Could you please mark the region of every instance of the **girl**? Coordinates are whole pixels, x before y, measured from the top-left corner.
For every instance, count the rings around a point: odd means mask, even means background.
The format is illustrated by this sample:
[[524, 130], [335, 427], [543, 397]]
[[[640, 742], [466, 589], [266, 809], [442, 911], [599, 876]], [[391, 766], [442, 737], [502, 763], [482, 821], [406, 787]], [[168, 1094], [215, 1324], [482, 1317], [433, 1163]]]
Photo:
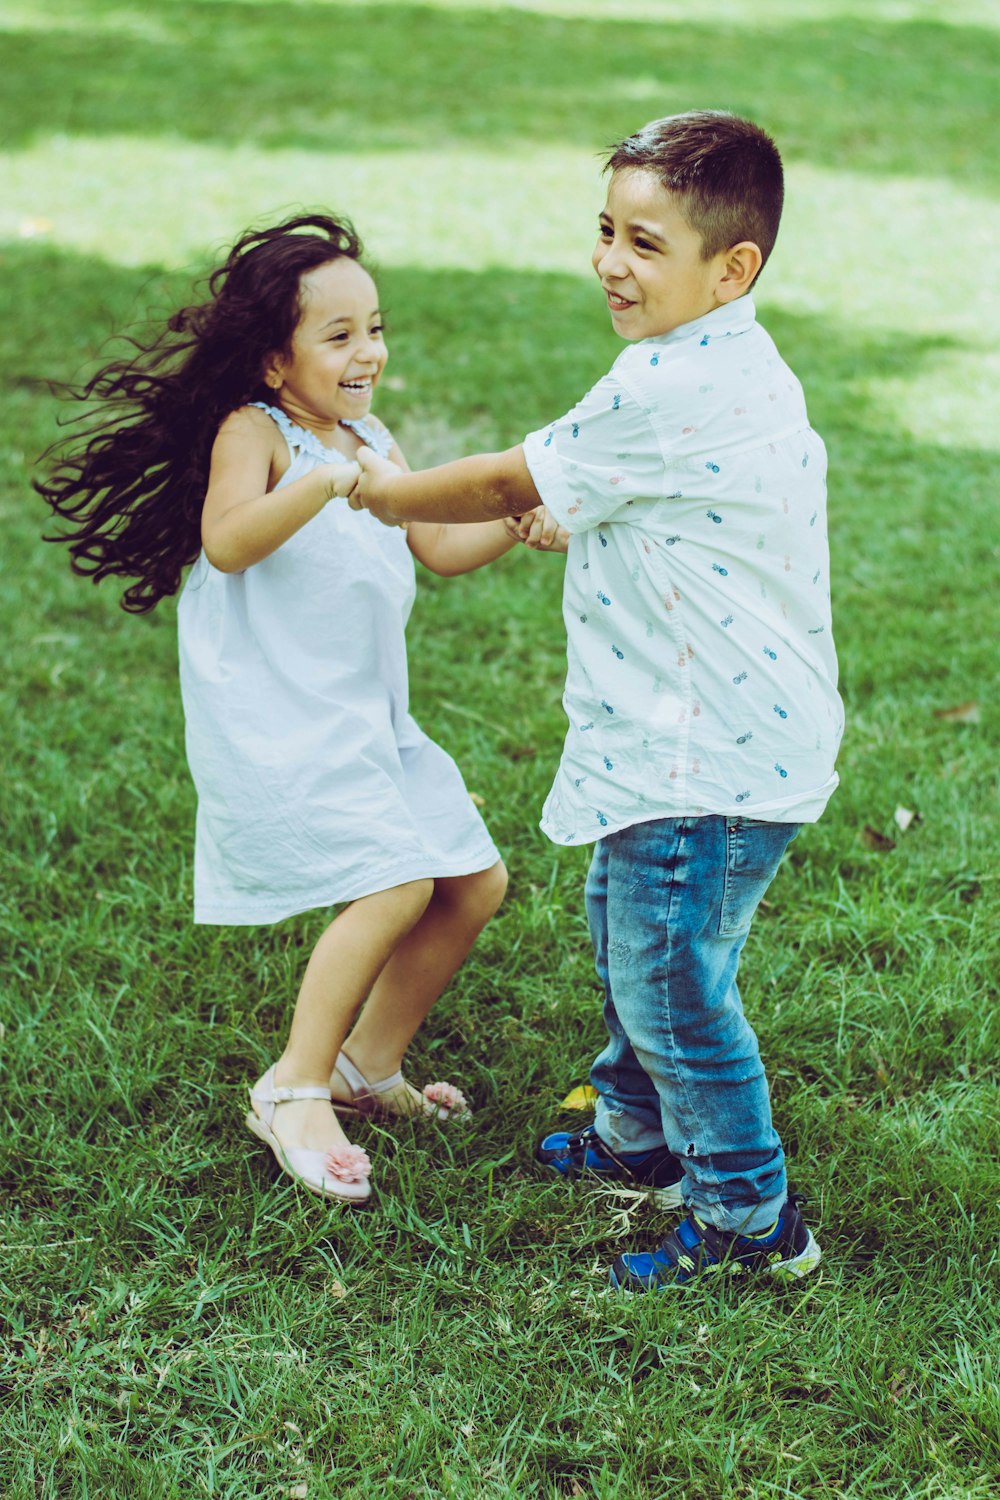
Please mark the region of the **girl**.
[[131, 577], [122, 607], [140, 613], [179, 589], [182, 568], [194, 562], [179, 604], [180, 667], [188, 759], [198, 793], [195, 858], [195, 922], [270, 923], [311, 908], [348, 903], [321, 936], [307, 964], [284, 1051], [252, 1089], [247, 1124], [290, 1176], [323, 1197], [359, 1202], [370, 1196], [370, 1161], [348, 1141], [334, 1111], [378, 1115], [466, 1113], [465, 1100], [451, 1084], [412, 1088], [399, 1071], [407, 1045], [504, 896], [507, 873], [451, 759], [420, 730], [409, 714], [404, 629], [414, 595], [413, 555], [436, 573], [451, 575], [477, 568], [516, 545], [502, 523], [391, 529], [347, 506], [362, 443], [404, 465], [403, 455], [369, 408], [387, 358], [376, 289], [350, 224], [311, 214], [242, 237], [209, 280], [209, 300], [177, 312], [154, 342], [97, 373], [78, 395], [109, 401], [112, 414], [61, 456], [40, 492], [73, 529], [49, 540], [67, 540], [76, 572]]

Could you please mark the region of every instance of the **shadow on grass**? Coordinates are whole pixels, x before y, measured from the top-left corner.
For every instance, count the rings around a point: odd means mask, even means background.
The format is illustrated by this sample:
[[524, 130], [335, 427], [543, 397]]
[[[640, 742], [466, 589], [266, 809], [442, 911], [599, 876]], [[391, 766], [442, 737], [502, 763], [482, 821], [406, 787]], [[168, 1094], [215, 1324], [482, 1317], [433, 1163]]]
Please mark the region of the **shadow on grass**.
[[707, 104], [753, 114], [774, 130], [787, 157], [867, 173], [941, 174], [988, 188], [997, 186], [1000, 157], [981, 148], [995, 118], [995, 80], [1000, 62], [1000, 38], [991, 30], [915, 21], [886, 24], [841, 19], [752, 30], [719, 25], [563, 19], [500, 8], [486, 12], [386, 4], [367, 10], [337, 4], [276, 6], [180, 1], [156, 8], [157, 41], [129, 34], [115, 6], [94, 7], [92, 27], [19, 31], [12, 27], [2, 37], [6, 71], [0, 133], [7, 147], [26, 146], [37, 134], [166, 136], [204, 142], [330, 150], [571, 144], [599, 149], [653, 116]]

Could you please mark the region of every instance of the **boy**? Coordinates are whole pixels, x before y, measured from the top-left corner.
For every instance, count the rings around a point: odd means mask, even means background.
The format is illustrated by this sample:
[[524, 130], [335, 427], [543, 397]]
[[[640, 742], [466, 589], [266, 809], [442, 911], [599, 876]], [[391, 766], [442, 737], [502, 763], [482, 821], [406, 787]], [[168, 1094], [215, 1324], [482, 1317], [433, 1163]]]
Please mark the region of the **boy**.
[[578, 1134], [555, 1133], [542, 1140], [537, 1159], [566, 1177], [582, 1171], [652, 1186], [661, 1205], [684, 1203], [691, 1212], [655, 1252], [617, 1257], [610, 1274], [613, 1286], [644, 1292], [716, 1267], [802, 1275], [814, 1269], [821, 1253], [788, 1190], [755, 1035], [743, 1015], [735, 974], [752, 918], [798, 826], [818, 818], [837, 783], [833, 766], [843, 724], [830, 626], [824, 446], [809, 425], [800, 386], [756, 321], [750, 290], [773, 246], [783, 201], [783, 168], [775, 145], [758, 126], [722, 112], [694, 112], [653, 122], [619, 144], [609, 156], [610, 184], [593, 259], [615, 329], [630, 346], [573, 411], [513, 449], [406, 476], [362, 450], [363, 475], [352, 498], [384, 519], [468, 520], [525, 513], [541, 504], [571, 534], [563, 601], [568, 637], [567, 738], [541, 827], [556, 842], [597, 842], [587, 883], [587, 904], [609, 1038], [590, 1075], [598, 1095], [595, 1121]]

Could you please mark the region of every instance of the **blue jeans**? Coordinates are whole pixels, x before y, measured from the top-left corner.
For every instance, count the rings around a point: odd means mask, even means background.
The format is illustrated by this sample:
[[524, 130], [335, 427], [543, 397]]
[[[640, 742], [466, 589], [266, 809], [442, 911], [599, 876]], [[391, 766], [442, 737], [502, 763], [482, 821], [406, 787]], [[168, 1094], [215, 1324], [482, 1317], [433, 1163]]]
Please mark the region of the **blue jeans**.
[[799, 825], [760, 822], [740, 817], [706, 816], [641, 822], [598, 840], [587, 880], [586, 901], [598, 975], [604, 986], [608, 1044], [592, 1065], [591, 1080], [598, 1094], [596, 1122], [599, 1135], [617, 1152], [643, 1151], [666, 1144], [684, 1166], [684, 1201], [704, 1220], [725, 1231], [757, 1232], [772, 1225], [785, 1201], [787, 1188], [782, 1147], [771, 1121], [768, 1089], [754, 1031], [746, 1020], [736, 982], [740, 954], [759, 903]]

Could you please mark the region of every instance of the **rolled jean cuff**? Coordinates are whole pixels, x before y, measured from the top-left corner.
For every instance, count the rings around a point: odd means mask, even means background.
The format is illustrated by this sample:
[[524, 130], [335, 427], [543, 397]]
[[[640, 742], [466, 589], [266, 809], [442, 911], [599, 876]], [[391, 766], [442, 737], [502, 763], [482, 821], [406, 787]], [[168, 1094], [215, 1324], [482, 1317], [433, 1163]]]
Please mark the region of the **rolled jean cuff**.
[[634, 1117], [624, 1112], [608, 1110], [603, 1100], [599, 1097], [595, 1109], [595, 1123], [598, 1135], [616, 1153], [632, 1154], [661, 1149], [665, 1144], [662, 1128], [647, 1126]]

